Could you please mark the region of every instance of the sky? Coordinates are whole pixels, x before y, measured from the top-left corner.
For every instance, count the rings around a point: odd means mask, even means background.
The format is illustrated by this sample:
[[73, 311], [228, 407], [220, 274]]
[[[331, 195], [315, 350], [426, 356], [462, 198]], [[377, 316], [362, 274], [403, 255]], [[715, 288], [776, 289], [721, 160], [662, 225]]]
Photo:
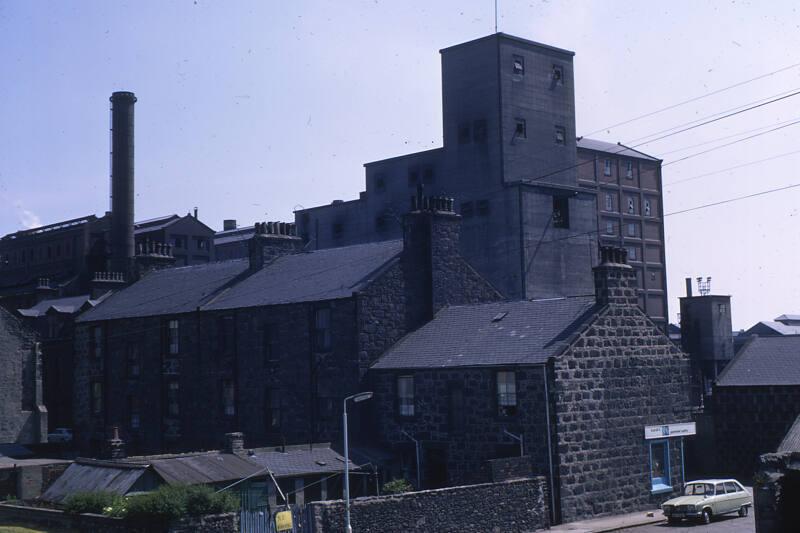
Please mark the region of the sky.
[[[136, 220], [199, 209], [200, 220], [219, 230], [223, 219], [236, 218], [242, 226], [265, 220], [292, 220], [295, 209], [355, 198], [364, 187], [364, 162], [442, 146], [440, 49], [494, 33], [494, 0], [207, 1], [0, 1], [0, 234], [94, 213], [100, 215], [109, 209], [109, 95], [118, 89], [136, 92]], [[577, 134], [632, 145], [663, 160], [666, 214], [799, 183], [799, 147], [800, 94], [641, 146], [643, 137], [722, 112], [800, 90], [800, 14], [794, 1], [498, 1], [498, 30], [575, 51]], [[665, 217], [670, 318], [675, 322], [686, 277], [712, 276], [712, 294], [731, 294], [735, 330], [786, 313], [800, 313], [800, 214], [800, 186], [769, 194]], [[747, 81], [740, 85], [624, 125], [618, 123]], [[680, 161], [676, 160], [711, 148], [710, 152]]]

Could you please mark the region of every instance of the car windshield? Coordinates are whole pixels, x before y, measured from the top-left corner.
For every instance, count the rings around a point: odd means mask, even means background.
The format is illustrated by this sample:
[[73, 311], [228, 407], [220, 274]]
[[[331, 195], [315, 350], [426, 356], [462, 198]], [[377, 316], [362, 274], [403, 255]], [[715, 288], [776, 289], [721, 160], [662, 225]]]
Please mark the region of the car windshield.
[[691, 483], [686, 485], [684, 492], [684, 495], [703, 495], [710, 496], [714, 495], [714, 488], [712, 484], [704, 483]]

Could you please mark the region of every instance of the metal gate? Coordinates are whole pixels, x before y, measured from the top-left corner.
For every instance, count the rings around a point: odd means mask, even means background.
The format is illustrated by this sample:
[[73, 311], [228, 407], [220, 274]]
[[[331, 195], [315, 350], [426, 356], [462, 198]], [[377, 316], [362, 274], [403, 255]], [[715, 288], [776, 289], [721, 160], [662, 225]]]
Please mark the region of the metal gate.
[[309, 530], [306, 526], [306, 507], [301, 505], [290, 505], [288, 510], [292, 512], [292, 529], [278, 532], [274, 515], [278, 512], [287, 510], [286, 506], [281, 505], [274, 508], [269, 507], [267, 492], [267, 482], [250, 482], [241, 492], [240, 521], [240, 533], [304, 533]]

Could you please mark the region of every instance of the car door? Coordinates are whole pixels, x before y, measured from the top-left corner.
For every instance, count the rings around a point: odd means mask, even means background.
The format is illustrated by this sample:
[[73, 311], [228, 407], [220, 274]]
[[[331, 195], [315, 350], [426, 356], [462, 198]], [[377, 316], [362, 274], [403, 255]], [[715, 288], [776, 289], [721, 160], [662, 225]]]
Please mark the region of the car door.
[[729, 499], [731, 512], [737, 510], [747, 503], [748, 497], [747, 492], [740, 489], [734, 481], [726, 482], [725, 483], [726, 494]]
[[729, 512], [730, 509], [728, 507], [729, 503], [725, 492], [724, 483], [715, 483], [715, 494], [713, 498], [712, 509], [713, 514], [720, 515]]

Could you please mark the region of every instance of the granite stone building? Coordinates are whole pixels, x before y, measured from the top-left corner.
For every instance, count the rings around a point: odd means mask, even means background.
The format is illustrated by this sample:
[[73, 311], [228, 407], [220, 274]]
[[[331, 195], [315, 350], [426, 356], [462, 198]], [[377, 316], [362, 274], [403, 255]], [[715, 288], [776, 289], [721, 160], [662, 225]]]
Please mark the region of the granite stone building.
[[145, 247], [149, 242], [168, 244], [175, 259], [175, 266], [184, 266], [207, 263], [214, 260], [214, 231], [199, 220], [196, 208], [193, 214], [188, 214], [182, 217], [175, 214], [134, 223], [134, 236], [137, 249]]
[[42, 402], [41, 357], [39, 346], [34, 332], [22, 324], [19, 320], [0, 307], [0, 443], [33, 444], [47, 441], [47, 411]]
[[402, 231], [402, 216], [407, 210], [407, 199], [420, 184], [431, 194], [455, 195], [459, 201], [456, 210], [464, 218], [460, 248], [465, 258], [508, 298], [570, 297], [593, 293], [591, 267], [596, 264], [598, 242], [626, 247], [637, 276], [638, 302], [661, 327], [666, 327], [667, 303], [662, 208], [661, 161], [628, 147], [576, 137], [574, 93], [576, 80], [573, 64], [574, 52], [499, 33], [441, 50], [443, 127], [443, 146], [426, 151], [365, 163], [365, 189], [356, 200], [335, 200], [330, 204], [297, 211], [295, 220], [300, 234], [310, 248], [318, 249], [398, 238]]
[[785, 335], [772, 337], [751, 336], [714, 383], [712, 398], [714, 433], [717, 451], [717, 470], [744, 476], [751, 476], [758, 467], [758, 457], [762, 454], [775, 452], [800, 413], [800, 335]]
[[412, 211], [405, 216], [404, 239], [305, 252], [292, 224], [259, 224], [249, 244], [249, 258], [155, 271], [78, 317], [75, 335], [75, 383], [74, 387], [75, 439], [81, 453], [99, 454], [110, 427], [118, 425], [133, 454], [219, 447], [218, 436], [231, 431], [244, 431], [255, 446], [339, 440], [341, 399], [357, 391], [370, 364], [400, 337], [430, 319], [436, 311], [448, 305], [497, 300], [501, 296], [457, 253], [461, 217], [453, 212], [453, 199], [419, 196]]
[[[689, 360], [639, 307], [634, 268], [626, 263], [624, 249], [604, 247], [601, 263], [594, 268], [595, 296], [454, 306], [439, 311], [432, 321], [401, 339], [372, 365], [370, 373], [377, 436], [398, 455], [397, 474], [415, 480], [418, 471], [424, 487], [433, 487], [471, 483], [483, 479], [488, 460], [522, 454], [529, 456], [534, 472], [548, 477], [555, 522], [653, 508], [682, 487], [683, 439], [678, 435], [689, 434]], [[420, 469], [416, 468], [415, 440], [421, 444]]]

